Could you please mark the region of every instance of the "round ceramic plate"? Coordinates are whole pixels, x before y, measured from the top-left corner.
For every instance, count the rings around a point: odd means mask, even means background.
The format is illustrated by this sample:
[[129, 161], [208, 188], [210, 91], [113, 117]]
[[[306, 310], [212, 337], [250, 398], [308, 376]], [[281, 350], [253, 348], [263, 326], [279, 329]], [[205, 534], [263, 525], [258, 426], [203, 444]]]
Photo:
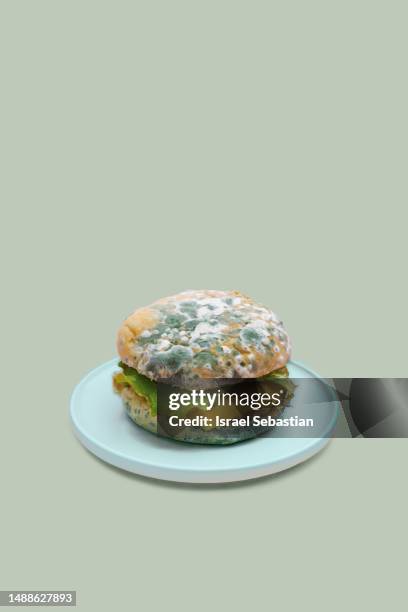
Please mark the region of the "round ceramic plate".
[[[112, 391], [112, 374], [117, 368], [117, 358], [94, 369], [76, 386], [71, 399], [71, 417], [75, 433], [84, 446], [101, 459], [119, 468], [145, 476], [172, 481], [195, 483], [219, 483], [251, 479], [282, 471], [306, 460], [321, 450], [330, 441], [330, 434], [336, 423], [339, 409], [336, 397], [327, 385], [321, 385], [321, 401], [325, 402], [327, 418], [324, 426], [325, 430], [320, 438], [280, 437], [261, 437], [229, 446], [210, 446], [189, 444], [158, 437], [140, 428], [132, 422], [125, 412], [120, 398]], [[289, 362], [289, 373], [292, 378], [318, 378], [318, 376], [297, 362]], [[303, 408], [301, 400], [296, 401], [297, 392], [292, 405], [286, 409], [301, 418]]]

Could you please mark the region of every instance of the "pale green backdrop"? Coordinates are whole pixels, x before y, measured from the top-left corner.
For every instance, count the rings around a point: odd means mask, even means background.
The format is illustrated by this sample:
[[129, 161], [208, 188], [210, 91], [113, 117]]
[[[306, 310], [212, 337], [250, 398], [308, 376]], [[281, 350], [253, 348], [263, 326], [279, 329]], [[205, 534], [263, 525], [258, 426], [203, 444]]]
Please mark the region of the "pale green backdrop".
[[77, 589], [80, 610], [294, 610], [401, 609], [405, 590], [408, 441], [336, 440], [321, 456], [283, 475], [248, 484], [220, 487], [177, 486], [141, 479], [108, 467], [83, 450], [71, 434], [68, 415], [69, 394], [85, 372], [113, 356], [116, 327], [132, 309], [169, 293], [190, 288], [236, 288], [273, 307], [283, 319], [293, 339], [295, 357], [326, 376], [407, 376], [407, 262], [407, 3], [402, 1], [257, 1], [195, 0], [109, 1], [3, 0], [0, 5], [0, 102], [2, 315], [1, 320], [2, 393], [1, 414], [0, 589]]

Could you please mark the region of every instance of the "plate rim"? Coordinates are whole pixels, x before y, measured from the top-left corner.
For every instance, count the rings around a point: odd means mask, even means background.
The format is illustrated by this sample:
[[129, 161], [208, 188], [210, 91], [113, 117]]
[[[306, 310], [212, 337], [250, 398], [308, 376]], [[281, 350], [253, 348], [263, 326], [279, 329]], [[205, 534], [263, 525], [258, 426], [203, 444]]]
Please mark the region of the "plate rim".
[[[206, 466], [193, 466], [187, 465], [182, 467], [166, 462], [162, 463], [133, 457], [111, 448], [91, 435], [85, 432], [77, 420], [75, 412], [75, 404], [82, 389], [90, 379], [99, 374], [102, 370], [107, 369], [117, 364], [119, 358], [115, 357], [88, 371], [75, 386], [70, 397], [70, 416], [75, 435], [84, 447], [102, 460], [114, 466], [129, 472], [159, 479], [180, 482], [212, 483], [252, 479], [286, 470], [309, 459], [325, 447], [331, 440], [329, 433], [333, 431], [339, 416], [339, 401], [335, 401], [336, 407], [333, 411], [333, 416], [327, 429], [327, 435], [323, 437], [299, 438], [293, 439], [307, 441], [306, 445], [272, 460], [265, 459], [257, 463], [252, 462], [248, 465], [230, 466], [225, 468]], [[290, 363], [302, 369], [316, 379], [323, 380], [321, 376], [298, 360], [290, 360]], [[224, 446], [200, 445], [200, 449], [215, 452], [229, 448]], [[234, 475], [241, 473], [240, 478], [230, 478], [219, 480], [214, 477], [224, 474]], [[243, 441], [242, 444], [247, 444], [262, 442], [262, 437], [251, 440]], [[208, 474], [208, 480], [193, 479], [194, 475], [198, 478]], [[142, 430], [144, 434], [157, 437], [154, 433]], [[182, 442], [173, 441], [174, 443], [187, 445]], [[124, 462], [133, 464], [125, 467]], [[243, 474], [244, 470], [248, 470], [249, 474]], [[188, 474], [188, 478], [182, 476]]]

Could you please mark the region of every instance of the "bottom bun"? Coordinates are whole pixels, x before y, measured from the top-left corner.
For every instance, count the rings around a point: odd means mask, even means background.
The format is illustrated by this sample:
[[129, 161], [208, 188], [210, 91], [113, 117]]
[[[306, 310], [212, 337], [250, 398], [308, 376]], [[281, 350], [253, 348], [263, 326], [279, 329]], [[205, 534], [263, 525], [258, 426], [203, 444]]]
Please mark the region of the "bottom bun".
[[[120, 395], [127, 413], [130, 418], [140, 427], [154, 434], [158, 435], [157, 417], [151, 415], [150, 406], [148, 402], [142, 397], [136, 394], [131, 388], [127, 386], [119, 388], [114, 385], [114, 390]], [[217, 445], [225, 445], [237, 443], [254, 437], [254, 435], [248, 432], [240, 432], [239, 434], [226, 436], [218, 431], [213, 431], [209, 432], [198, 428], [190, 428], [186, 431], [179, 432], [169, 438], [178, 441], [196, 444]]]
[[147, 400], [137, 394], [129, 387], [125, 387], [118, 391], [123, 401], [127, 414], [136, 424], [150, 432], [157, 434], [157, 417], [151, 415], [150, 406]]

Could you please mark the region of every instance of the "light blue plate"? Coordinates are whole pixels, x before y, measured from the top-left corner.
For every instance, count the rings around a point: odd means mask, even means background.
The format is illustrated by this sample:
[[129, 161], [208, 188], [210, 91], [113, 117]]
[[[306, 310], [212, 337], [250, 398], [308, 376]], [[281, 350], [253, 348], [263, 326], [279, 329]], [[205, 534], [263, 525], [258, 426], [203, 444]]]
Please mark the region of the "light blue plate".
[[[120, 398], [112, 391], [112, 374], [117, 368], [117, 358], [94, 369], [76, 386], [71, 399], [71, 418], [76, 435], [84, 446], [101, 459], [119, 468], [145, 476], [172, 481], [196, 483], [217, 483], [237, 481], [255, 478], [282, 471], [306, 460], [318, 452], [328, 443], [339, 413], [339, 405], [334, 394], [327, 385], [321, 385], [322, 401], [327, 403], [327, 419], [324, 426], [325, 430], [319, 438], [262, 437], [229, 446], [207, 446], [182, 443], [158, 437], [136, 426], [126, 414]], [[292, 378], [320, 378], [315, 374], [296, 361], [289, 364], [289, 373]], [[296, 393], [292, 406], [287, 409], [294, 415], [302, 417], [301, 394]]]

